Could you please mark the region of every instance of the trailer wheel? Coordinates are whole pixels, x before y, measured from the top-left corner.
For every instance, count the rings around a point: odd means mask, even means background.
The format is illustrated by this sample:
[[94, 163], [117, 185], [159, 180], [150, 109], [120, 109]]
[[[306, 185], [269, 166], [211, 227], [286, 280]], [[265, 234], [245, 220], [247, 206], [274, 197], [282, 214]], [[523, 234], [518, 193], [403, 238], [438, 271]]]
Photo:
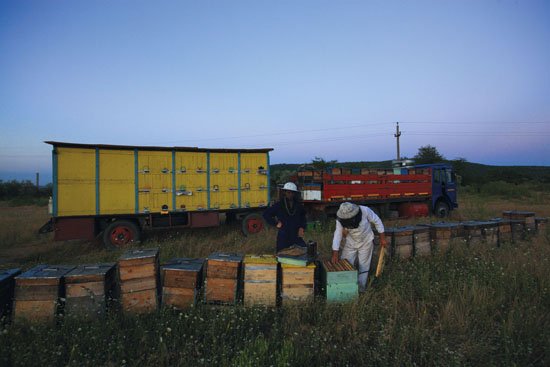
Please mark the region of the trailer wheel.
[[448, 216], [450, 211], [449, 207], [447, 203], [443, 201], [438, 201], [437, 203], [434, 211], [437, 217], [442, 218], [444, 218]]
[[263, 220], [260, 214], [256, 213], [252, 213], [244, 217], [241, 228], [244, 235], [247, 236], [253, 235], [259, 233], [263, 227]]
[[112, 223], [105, 229], [103, 236], [103, 241], [106, 247], [110, 249], [117, 249], [122, 248], [128, 245], [133, 242], [140, 242], [141, 233], [139, 227], [134, 223], [130, 221], [124, 220], [120, 220]]

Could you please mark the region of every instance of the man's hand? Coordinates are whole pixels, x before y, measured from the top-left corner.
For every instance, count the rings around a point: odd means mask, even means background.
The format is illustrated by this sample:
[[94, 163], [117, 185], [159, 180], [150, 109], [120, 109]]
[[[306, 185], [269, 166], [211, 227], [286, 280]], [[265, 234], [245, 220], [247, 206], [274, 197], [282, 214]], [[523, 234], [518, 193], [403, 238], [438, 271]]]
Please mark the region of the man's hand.
[[338, 251], [334, 251], [333, 249], [333, 254], [331, 259], [331, 263], [334, 264], [336, 264], [338, 261]]
[[387, 243], [384, 233], [380, 233], [380, 243], [382, 248], [385, 248], [387, 245]]
[[279, 221], [276, 226], [276, 228], [281, 228], [282, 226], [282, 222]]
[[298, 237], [301, 237], [299, 238], [303, 237], [304, 229], [300, 227], [298, 231]]

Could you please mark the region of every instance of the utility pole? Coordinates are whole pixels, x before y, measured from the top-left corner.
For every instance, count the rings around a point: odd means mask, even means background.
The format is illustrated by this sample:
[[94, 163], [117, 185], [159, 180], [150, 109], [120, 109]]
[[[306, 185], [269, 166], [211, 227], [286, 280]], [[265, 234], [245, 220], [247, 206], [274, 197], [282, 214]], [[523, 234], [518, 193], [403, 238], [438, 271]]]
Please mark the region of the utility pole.
[[396, 134], [394, 134], [394, 138], [395, 136], [397, 140], [397, 160], [400, 160], [400, 154], [399, 137], [401, 136], [401, 132], [399, 130], [399, 123], [397, 122], [396, 130]]

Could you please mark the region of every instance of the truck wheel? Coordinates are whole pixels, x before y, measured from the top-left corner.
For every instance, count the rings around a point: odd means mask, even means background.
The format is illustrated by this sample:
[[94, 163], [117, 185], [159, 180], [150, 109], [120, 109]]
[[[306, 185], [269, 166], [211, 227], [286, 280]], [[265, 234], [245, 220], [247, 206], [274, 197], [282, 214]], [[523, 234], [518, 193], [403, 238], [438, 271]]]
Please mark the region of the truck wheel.
[[444, 218], [448, 216], [449, 214], [449, 207], [447, 203], [443, 201], [442, 201], [437, 202], [437, 203], [434, 211], [437, 217], [442, 218]]
[[141, 233], [139, 227], [134, 223], [130, 221], [124, 220], [120, 220], [112, 223], [105, 229], [103, 236], [103, 241], [105, 245], [108, 249], [117, 249], [122, 248], [128, 245], [133, 242], [140, 242]]
[[247, 236], [256, 234], [260, 232], [263, 227], [263, 220], [260, 214], [256, 213], [249, 214], [243, 219], [241, 228], [244, 235]]

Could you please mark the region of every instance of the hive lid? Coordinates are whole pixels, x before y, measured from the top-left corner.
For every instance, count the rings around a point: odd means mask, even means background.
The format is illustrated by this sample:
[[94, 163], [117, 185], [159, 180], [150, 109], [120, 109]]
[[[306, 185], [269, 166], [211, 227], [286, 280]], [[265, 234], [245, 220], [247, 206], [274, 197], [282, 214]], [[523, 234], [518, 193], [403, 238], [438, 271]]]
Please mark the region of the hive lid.
[[548, 222], [548, 218], [546, 217], [537, 217], [535, 218], [536, 222]]
[[80, 265], [75, 268], [65, 275], [65, 277], [76, 277], [83, 276], [100, 275], [104, 275], [115, 267], [116, 263], [89, 264]]
[[311, 263], [305, 266], [297, 265], [286, 264], [282, 263], [281, 266], [281, 267], [286, 269], [287, 268], [296, 268], [296, 269], [300, 268], [304, 268], [313, 269], [316, 267], [315, 263]]
[[462, 223], [442, 222], [436, 222], [434, 223], [427, 223], [417, 224], [420, 226], [426, 226], [436, 228], [446, 228], [463, 226], [463, 224]]
[[491, 219], [491, 221], [499, 223], [505, 223], [509, 224], [520, 223], [524, 223], [524, 221], [520, 220], [508, 219], [498, 218], [495, 218]]
[[214, 252], [209, 256], [208, 256], [206, 260], [226, 261], [233, 262], [240, 262], [242, 261], [244, 256], [242, 254], [230, 253], [226, 253]]
[[415, 227], [409, 226], [405, 227], [387, 227], [385, 228], [385, 232], [390, 233], [398, 233], [407, 232], [411, 232], [415, 229], [413, 228]]
[[530, 216], [535, 216], [535, 212], [530, 212], [512, 211], [503, 211], [503, 215], [513, 215]]
[[61, 278], [73, 269], [75, 267], [71, 265], [38, 265], [30, 270], [16, 277], [16, 279], [32, 279], [57, 278]]
[[165, 265], [163, 267], [164, 270], [182, 270], [193, 271], [197, 272], [200, 271], [204, 264], [205, 260], [197, 258], [173, 258]]
[[152, 249], [134, 249], [126, 251], [119, 259], [120, 260], [126, 260], [144, 258], [154, 257], [158, 255], [159, 250], [158, 248], [154, 248]]
[[275, 256], [273, 255], [245, 255], [243, 263], [246, 264], [272, 264], [276, 265], [278, 262]]
[[16, 269], [11, 269], [1, 270], [0, 273], [0, 281], [2, 281], [5, 279], [19, 275], [21, 273], [21, 269], [19, 268], [14, 268]]

